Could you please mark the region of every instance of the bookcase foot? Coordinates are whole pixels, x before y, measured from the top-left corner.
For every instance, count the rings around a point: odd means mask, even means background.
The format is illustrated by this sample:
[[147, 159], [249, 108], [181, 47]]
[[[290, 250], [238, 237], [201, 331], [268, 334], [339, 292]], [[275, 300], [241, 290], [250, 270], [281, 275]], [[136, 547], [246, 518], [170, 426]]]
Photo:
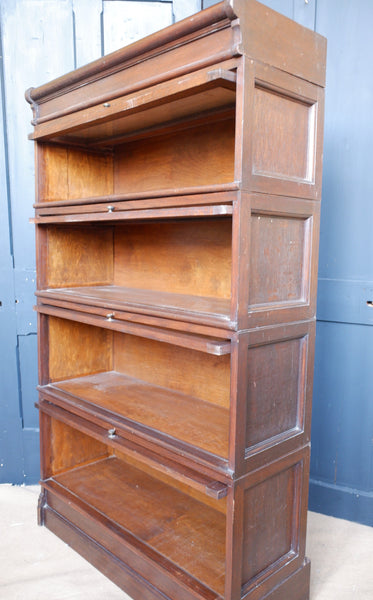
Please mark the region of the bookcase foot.
[[[309, 600], [310, 578], [310, 561], [306, 558], [302, 567], [289, 577], [263, 598], [263, 600]], [[249, 595], [243, 598], [249, 600], [250, 596]]]
[[39, 495], [38, 501], [37, 514], [37, 522], [39, 526], [43, 526], [44, 524], [44, 511], [46, 504], [46, 492], [43, 488]]

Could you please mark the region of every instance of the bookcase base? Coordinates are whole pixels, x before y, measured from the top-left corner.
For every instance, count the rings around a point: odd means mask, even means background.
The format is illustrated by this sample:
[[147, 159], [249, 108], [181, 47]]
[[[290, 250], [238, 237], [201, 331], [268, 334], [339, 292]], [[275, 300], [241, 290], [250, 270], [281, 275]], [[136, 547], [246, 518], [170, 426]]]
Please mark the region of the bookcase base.
[[[162, 574], [163, 582], [159, 584], [161, 588], [169, 589], [167, 593], [159, 589], [155, 583], [148, 580], [140, 574], [81, 529], [77, 525], [70, 522], [45, 503], [49, 493], [42, 493], [43, 502], [40, 511], [40, 524], [45, 526], [133, 598], [133, 600], [182, 600], [223, 600], [223, 597], [209, 589], [197, 584], [194, 588], [185, 586], [183, 581], [177, 582], [172, 575]], [[310, 576], [310, 561], [306, 558], [302, 566], [268, 593], [261, 593], [260, 586], [242, 595], [240, 599], [224, 597], [225, 600], [309, 600]], [[142, 566], [140, 572], [148, 574], [151, 580], [153, 568], [146, 568]], [[138, 554], [137, 558], [141, 563], [142, 559]]]

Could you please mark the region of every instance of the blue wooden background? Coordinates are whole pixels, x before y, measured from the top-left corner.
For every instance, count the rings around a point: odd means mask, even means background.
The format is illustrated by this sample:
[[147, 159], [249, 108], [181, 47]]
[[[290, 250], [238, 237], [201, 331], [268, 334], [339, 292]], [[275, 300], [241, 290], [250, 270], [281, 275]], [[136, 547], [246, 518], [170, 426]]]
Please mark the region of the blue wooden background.
[[[373, 1], [367, 0], [265, 0], [265, 4], [328, 37], [328, 56], [323, 189], [319, 274], [317, 343], [315, 369], [310, 494], [310, 509], [373, 525], [373, 305], [373, 240], [372, 142], [373, 138], [373, 45], [371, 31], [373, 20]], [[29, 224], [34, 196], [33, 147], [27, 140], [31, 112], [23, 97], [25, 89], [45, 82], [214, 3], [208, 0], [157, 0], [0, 0], [1, 61], [0, 66], [0, 382], [0, 482], [33, 483], [37, 481], [39, 469], [37, 411], [33, 408], [36, 397], [36, 325], [33, 311], [35, 279], [33, 226]]]

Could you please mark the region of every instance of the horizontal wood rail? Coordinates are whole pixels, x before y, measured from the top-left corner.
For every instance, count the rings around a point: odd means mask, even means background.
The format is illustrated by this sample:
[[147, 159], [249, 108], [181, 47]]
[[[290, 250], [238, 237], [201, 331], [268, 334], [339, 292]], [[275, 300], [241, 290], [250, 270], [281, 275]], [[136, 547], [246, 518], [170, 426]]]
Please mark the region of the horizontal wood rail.
[[[222, 499], [227, 496], [227, 485], [204, 474], [196, 471], [181, 464], [170, 458], [161, 456], [138, 444], [124, 438], [113, 428], [112, 433], [83, 418], [49, 402], [45, 400], [41, 400], [36, 406], [44, 412], [55, 418], [71, 426], [76, 426], [79, 430], [84, 432], [118, 450], [125, 455], [147, 466], [156, 471], [170, 476], [176, 480], [189, 486], [217, 500]], [[40, 392], [45, 393], [49, 386], [38, 386]]]
[[113, 194], [83, 198], [79, 198], [59, 200], [46, 200], [33, 204], [34, 208], [37, 209], [37, 215], [43, 215], [56, 214], [56, 209], [72, 212], [82, 210], [82, 206], [89, 205], [99, 205], [97, 206], [92, 206], [92, 210], [105, 209], [108, 205], [113, 204], [116, 206], [120, 205], [122, 210], [128, 210], [148, 208], [174, 207], [183, 205], [206, 204], [215, 204], [233, 202], [237, 195], [236, 193], [239, 189], [239, 182], [228, 183], [199, 186], [182, 187], [175, 189], [162, 189], [139, 192], [133, 192], [121, 194]]
[[[41, 122], [39, 121], [29, 138], [33, 140], [46, 140], [55, 138], [63, 134], [67, 139], [71, 133], [77, 134], [81, 133], [87, 143], [108, 137], [107, 131], [102, 133], [98, 128], [96, 136], [95, 127], [120, 118], [120, 134], [136, 131], [161, 123], [184, 118], [190, 115], [223, 108], [234, 104], [235, 100], [236, 74], [232, 71], [219, 68], [209, 68], [163, 82], [142, 90], [113, 99], [108, 102], [101, 102], [91, 107]], [[144, 114], [147, 110], [149, 114], [144, 125]]]
[[53, 224], [83, 222], [108, 222], [136, 220], [162, 219], [183, 218], [214, 217], [233, 215], [233, 209], [232, 205], [209, 205], [207, 206], [198, 206], [176, 207], [154, 209], [130, 210], [124, 211], [120, 209], [114, 212], [113, 207], [107, 207], [106, 212], [81, 211], [74, 214], [66, 214], [50, 216], [40, 216], [30, 221], [36, 224], [45, 224], [49, 223]]
[[34, 308], [39, 313], [75, 321], [142, 337], [180, 346], [218, 356], [230, 354], [231, 350], [231, 342], [228, 340], [218, 340], [205, 337], [168, 330], [144, 325], [137, 323], [133, 323], [117, 320], [112, 316], [106, 318], [87, 314], [72, 310], [64, 309], [43, 304], [44, 305], [38, 305]]

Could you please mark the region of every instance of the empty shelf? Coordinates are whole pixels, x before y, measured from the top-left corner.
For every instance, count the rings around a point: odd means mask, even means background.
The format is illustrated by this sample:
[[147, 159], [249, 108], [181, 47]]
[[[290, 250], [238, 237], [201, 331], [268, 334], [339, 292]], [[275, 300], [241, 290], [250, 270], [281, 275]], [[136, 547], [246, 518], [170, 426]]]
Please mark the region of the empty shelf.
[[184, 570], [184, 581], [195, 579], [218, 594], [224, 595], [225, 547], [225, 515], [140, 470], [114, 457], [106, 459], [60, 474], [43, 483], [45, 487], [63, 497], [66, 489], [66, 495], [72, 505], [76, 502], [83, 512], [97, 511], [101, 515], [99, 519], [104, 525], [107, 519], [110, 521], [110, 530], [121, 533], [126, 543], [132, 543], [138, 547], [139, 541], [146, 555], [148, 547], [155, 551], [154, 558], [158, 555], [158, 562], [163, 562], [162, 558]]
[[110, 371], [53, 383], [39, 387], [39, 390], [60, 399], [64, 408], [82, 413], [94, 413], [96, 407], [101, 409], [101, 416], [111, 423], [114, 418], [119, 430], [120, 424], [124, 431], [129, 430], [137, 432], [141, 436], [145, 426], [147, 435], [153, 435], [155, 439], [163, 439], [176, 448], [179, 441], [206, 452], [218, 456], [228, 458], [229, 413], [228, 409], [173, 390], [151, 384], [116, 372]]

